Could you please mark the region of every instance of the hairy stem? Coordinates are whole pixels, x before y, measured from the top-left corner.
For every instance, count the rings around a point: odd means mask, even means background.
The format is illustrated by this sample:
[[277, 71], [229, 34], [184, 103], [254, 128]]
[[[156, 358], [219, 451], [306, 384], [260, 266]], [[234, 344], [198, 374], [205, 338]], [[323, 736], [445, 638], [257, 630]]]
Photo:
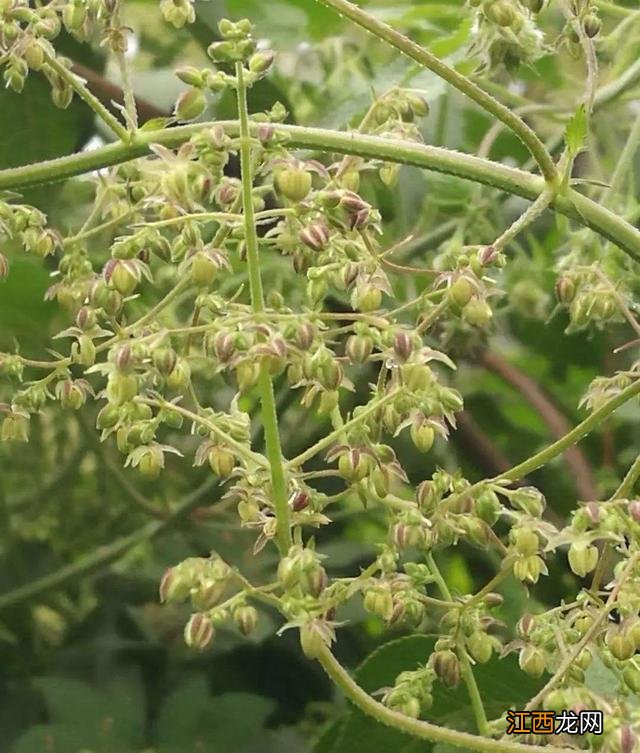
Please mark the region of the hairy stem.
[[[489, 731], [488, 722], [486, 714], [472, 668], [466, 651], [463, 645], [456, 645], [458, 655], [461, 667], [461, 673], [467, 689], [476, 721], [476, 725], [479, 733], [484, 736], [489, 736]], [[443, 597], [449, 601], [453, 600], [451, 592], [432, 554], [428, 553], [426, 557], [427, 564]]]
[[[277, 128], [277, 133], [287, 139], [289, 146], [328, 152], [350, 154], [423, 168], [484, 184], [533, 201], [547, 189], [543, 178], [522, 170], [446, 149], [383, 137], [280, 124]], [[138, 132], [129, 143], [112, 144], [98, 149], [48, 161], [0, 171], [0, 190], [9, 189], [19, 190], [56, 181], [111, 165], [118, 164], [149, 153], [151, 144], [158, 143], [168, 147], [176, 147], [214, 123], [203, 123], [156, 131]], [[551, 202], [551, 207], [556, 211], [591, 229], [620, 247], [634, 259], [640, 262], [640, 231], [622, 218], [572, 189], [566, 189]], [[239, 133], [238, 121], [219, 121], [219, 125], [232, 137]], [[250, 131], [256, 131], [259, 124], [250, 124]]]
[[[318, 656], [318, 660], [330, 678], [353, 704], [367, 715], [381, 723], [399, 730], [411, 736], [464, 749], [481, 753], [530, 753], [543, 748], [510, 741], [498, 741], [446, 728], [406, 716], [385, 706], [373, 698], [356, 683], [333, 655], [326, 647]], [[554, 748], [555, 753], [572, 753], [568, 748]]]
[[[252, 308], [255, 314], [262, 314], [265, 309], [264, 297], [260, 269], [259, 247], [256, 229], [253, 202], [253, 183], [251, 159], [251, 147], [246, 89], [243, 77], [243, 63], [236, 63], [238, 113], [240, 122], [240, 149], [242, 190], [245, 236]], [[273, 386], [267, 364], [261, 363], [258, 383], [261, 403], [261, 412], [265, 438], [266, 452], [269, 461], [274, 508], [276, 513], [278, 547], [282, 555], [286, 554], [291, 544], [290, 517], [284, 463], [282, 454]]]

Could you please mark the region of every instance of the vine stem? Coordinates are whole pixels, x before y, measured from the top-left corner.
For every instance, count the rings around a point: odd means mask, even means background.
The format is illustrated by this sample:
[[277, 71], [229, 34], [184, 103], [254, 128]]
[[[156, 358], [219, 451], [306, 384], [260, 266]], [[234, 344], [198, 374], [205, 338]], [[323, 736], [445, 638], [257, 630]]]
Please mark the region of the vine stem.
[[521, 463], [490, 479], [481, 480], [469, 487], [462, 493], [453, 495], [445, 500], [443, 504], [448, 508], [463, 495], [471, 494], [489, 484], [493, 484], [503, 481], [515, 481], [538, 469], [576, 443], [585, 436], [619, 407], [632, 398], [640, 393], [640, 379], [630, 385], [597, 409], [593, 413], [558, 440]]
[[[318, 657], [318, 661], [332, 681], [338, 686], [352, 703], [367, 715], [381, 723], [399, 730], [411, 736], [439, 743], [443, 743], [460, 748], [481, 753], [533, 753], [544, 748], [515, 742], [491, 739], [443, 727], [404, 715], [383, 705], [372, 697], [354, 681], [328, 648], [323, 648]], [[554, 753], [575, 753], [571, 748], [554, 748]]]
[[319, 0], [317, 1], [336, 11], [425, 67], [449, 83], [503, 123], [514, 132], [528, 149], [538, 164], [547, 183], [555, 188], [559, 186], [559, 176], [552, 158], [543, 143], [534, 131], [518, 116], [471, 80], [446, 64], [430, 52], [388, 25], [372, 16], [347, 0]]
[[[547, 189], [544, 179], [531, 173], [477, 157], [438, 147], [376, 136], [281, 124], [276, 127], [277, 135], [287, 140], [289, 146], [358, 156], [418, 167], [484, 184], [533, 201]], [[194, 135], [216, 125], [221, 127], [232, 137], [239, 133], [238, 121], [220, 121], [188, 125], [154, 131], [138, 131], [129, 143], [113, 143], [97, 149], [43, 162], [0, 171], [0, 190], [20, 190], [52, 182], [130, 160], [148, 154], [152, 145], [158, 143], [170, 148], [179, 146]], [[618, 246], [635, 260], [640, 262], [640, 231], [627, 221], [573, 189], [567, 188], [560, 194], [556, 194], [551, 204], [554, 210], [591, 229]], [[250, 131], [256, 135], [260, 124], [249, 124]]]
[[131, 135], [124, 125], [118, 121], [100, 101], [97, 97], [94, 96], [84, 84], [83, 80], [67, 68], [53, 55], [45, 53], [47, 63], [60, 77], [66, 81], [77, 94], [109, 128], [122, 142], [128, 143], [131, 139]]
[[[253, 183], [251, 159], [251, 139], [247, 101], [247, 88], [244, 81], [244, 72], [242, 62], [237, 62], [236, 69], [238, 114], [240, 126], [240, 154], [244, 223], [250, 293], [253, 312], [259, 315], [265, 312], [264, 296], [260, 270], [259, 246], [256, 230], [253, 202]], [[273, 386], [267, 365], [261, 363], [258, 383], [265, 440], [266, 454], [269, 462], [274, 506], [276, 517], [276, 538], [281, 555], [285, 556], [291, 545], [290, 515], [288, 501], [284, 462], [282, 454]]]
[[[490, 736], [488, 721], [481, 697], [465, 647], [462, 645], [456, 645], [458, 655], [460, 662], [462, 676], [468, 692], [475, 718], [478, 731], [482, 736]], [[426, 556], [426, 562], [443, 597], [450, 602], [454, 600], [449, 588], [432, 554], [428, 553]]]

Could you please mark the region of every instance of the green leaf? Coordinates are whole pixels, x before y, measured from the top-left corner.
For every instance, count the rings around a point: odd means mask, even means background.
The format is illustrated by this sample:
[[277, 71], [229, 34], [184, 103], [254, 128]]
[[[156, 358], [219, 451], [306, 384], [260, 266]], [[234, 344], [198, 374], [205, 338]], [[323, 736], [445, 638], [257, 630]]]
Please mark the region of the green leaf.
[[570, 154], [573, 156], [577, 155], [582, 149], [586, 140], [587, 134], [587, 123], [586, 106], [582, 104], [567, 124], [565, 132], [565, 141]]
[[[355, 673], [355, 678], [359, 685], [369, 693], [374, 693], [382, 688], [393, 684], [398, 674], [405, 670], [412, 670], [425, 663], [433, 650], [434, 640], [428, 636], [416, 635], [399, 639], [386, 644], [372, 653]], [[511, 707], [520, 708], [543, 684], [526, 676], [519, 670], [515, 656], [511, 655], [500, 660], [496, 657], [487, 664], [474, 667], [474, 674], [489, 718], [496, 718]], [[430, 743], [413, 739], [373, 720], [355, 709], [348, 714], [341, 733], [331, 748], [324, 746], [321, 753], [386, 753], [391, 750], [407, 753], [424, 753], [433, 749]], [[437, 683], [434, 687], [434, 704], [424, 717], [429, 721], [439, 725], [471, 732], [475, 731], [466, 687], [462, 682], [456, 689], [448, 689]]]
[[240, 753], [257, 738], [274, 706], [271, 700], [259, 696], [243, 693], [229, 693], [210, 698], [205, 677], [198, 677], [173, 693], [163, 706], [156, 727], [155, 740], [160, 753], [197, 753], [203, 749], [210, 753]]

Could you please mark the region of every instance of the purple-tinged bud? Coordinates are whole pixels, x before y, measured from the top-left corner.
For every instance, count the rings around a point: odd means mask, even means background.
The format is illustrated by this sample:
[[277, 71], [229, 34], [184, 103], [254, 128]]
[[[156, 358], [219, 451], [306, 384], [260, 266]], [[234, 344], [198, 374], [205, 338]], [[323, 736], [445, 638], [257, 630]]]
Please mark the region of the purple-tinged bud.
[[177, 363], [178, 358], [175, 350], [170, 347], [162, 347], [154, 350], [153, 355], [153, 364], [160, 374], [165, 376], [171, 373], [174, 369]]
[[487, 266], [493, 263], [499, 253], [493, 245], [489, 245], [482, 248], [478, 253], [478, 259], [483, 266]]
[[394, 339], [393, 348], [396, 357], [399, 362], [402, 363], [406, 362], [412, 353], [414, 344], [410, 335], [405, 331], [402, 330], [397, 332]]
[[297, 490], [291, 497], [289, 503], [291, 507], [294, 512], [298, 512], [308, 507], [310, 500], [309, 494], [301, 490]]
[[299, 234], [299, 238], [301, 242], [313, 250], [320, 251], [326, 247], [330, 238], [330, 230], [324, 222], [319, 221], [312, 223], [301, 230]]
[[339, 204], [351, 213], [357, 213], [363, 210], [369, 212], [371, 206], [366, 202], [356, 193], [352, 191], [344, 191], [341, 196]]
[[557, 279], [555, 286], [555, 291], [557, 299], [561, 304], [569, 304], [574, 300], [576, 293], [576, 286], [574, 282], [570, 277], [562, 276]]
[[224, 332], [220, 332], [216, 334], [214, 341], [214, 351], [216, 356], [221, 363], [228, 363], [234, 355], [236, 349], [235, 340], [231, 334]]
[[352, 363], [365, 363], [372, 353], [374, 344], [372, 338], [366, 335], [353, 335], [348, 338], [345, 348], [345, 352], [347, 356]]
[[92, 329], [96, 324], [96, 315], [94, 310], [86, 306], [82, 306], [79, 310], [76, 316], [76, 324], [80, 329], [84, 331]]
[[628, 503], [628, 507], [627, 509], [630, 516], [634, 521], [640, 523], [640, 500], [633, 500]]
[[201, 613], [197, 613], [192, 615], [185, 627], [184, 634], [184, 638], [186, 645], [200, 650], [204, 649], [212, 642], [215, 632], [212, 621], [207, 615]]
[[455, 687], [459, 684], [460, 678], [460, 663], [458, 658], [454, 652], [450, 650], [437, 651], [433, 654], [432, 663], [433, 668], [436, 674], [447, 687]]
[[243, 605], [236, 608], [233, 613], [233, 618], [238, 628], [242, 635], [247, 636], [254, 631], [258, 621], [258, 613], [256, 609], [249, 605]]
[[294, 341], [295, 345], [301, 350], [305, 351], [309, 350], [315, 339], [316, 331], [314, 325], [309, 322], [304, 322], [295, 330]]
[[133, 364], [133, 356], [131, 347], [128, 343], [119, 348], [115, 356], [115, 365], [118, 371], [123, 372], [127, 372]]

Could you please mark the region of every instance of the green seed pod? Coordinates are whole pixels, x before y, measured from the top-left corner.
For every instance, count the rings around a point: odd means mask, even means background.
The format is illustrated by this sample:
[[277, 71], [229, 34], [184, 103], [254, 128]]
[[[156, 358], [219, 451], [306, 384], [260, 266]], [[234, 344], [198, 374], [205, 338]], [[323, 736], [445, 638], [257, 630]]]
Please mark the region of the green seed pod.
[[181, 121], [189, 121], [194, 120], [202, 114], [206, 107], [206, 99], [203, 92], [200, 88], [194, 87], [185, 91], [179, 96], [174, 108], [174, 113], [177, 119]]
[[366, 335], [351, 335], [347, 341], [345, 351], [347, 356], [352, 363], [365, 363], [371, 355], [374, 346], [373, 339]]
[[187, 646], [201, 650], [210, 645], [215, 635], [215, 631], [212, 621], [207, 615], [201, 613], [197, 613], [192, 615], [185, 627], [184, 634], [184, 639]]

